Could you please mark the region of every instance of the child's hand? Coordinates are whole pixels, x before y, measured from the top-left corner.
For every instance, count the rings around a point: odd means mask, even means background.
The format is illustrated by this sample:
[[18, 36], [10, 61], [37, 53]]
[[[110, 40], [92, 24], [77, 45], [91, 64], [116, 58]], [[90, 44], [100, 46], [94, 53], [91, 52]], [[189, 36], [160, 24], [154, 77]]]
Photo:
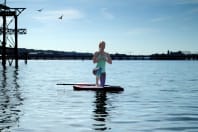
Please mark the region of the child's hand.
[[105, 53], [106, 59], [106, 61], [110, 64], [112, 64], [112, 60], [109, 54], [107, 53]]
[[108, 52], [107, 54], [106, 52], [105, 55], [106, 60], [108, 60], [109, 56]]

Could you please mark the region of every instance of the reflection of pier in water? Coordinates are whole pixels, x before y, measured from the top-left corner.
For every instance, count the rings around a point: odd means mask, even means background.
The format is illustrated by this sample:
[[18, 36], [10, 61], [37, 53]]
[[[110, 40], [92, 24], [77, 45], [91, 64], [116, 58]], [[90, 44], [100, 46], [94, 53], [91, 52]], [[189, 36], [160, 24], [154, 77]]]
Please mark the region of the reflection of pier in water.
[[94, 103], [95, 104], [94, 115], [93, 120], [94, 118], [95, 122], [93, 125], [94, 128], [92, 129], [97, 130], [103, 131], [109, 129], [111, 129], [106, 126], [106, 122], [108, 115], [107, 109], [106, 104], [107, 106], [106, 100], [107, 102], [106, 92], [102, 91], [98, 91], [100, 92], [96, 92], [96, 99]]
[[20, 106], [22, 105], [23, 100], [22, 96], [21, 98], [20, 86], [18, 83], [18, 69], [13, 67], [9, 67], [9, 69], [7, 69], [0, 67], [0, 106], [0, 131], [9, 131], [10, 129], [18, 124], [20, 118], [21, 112]]

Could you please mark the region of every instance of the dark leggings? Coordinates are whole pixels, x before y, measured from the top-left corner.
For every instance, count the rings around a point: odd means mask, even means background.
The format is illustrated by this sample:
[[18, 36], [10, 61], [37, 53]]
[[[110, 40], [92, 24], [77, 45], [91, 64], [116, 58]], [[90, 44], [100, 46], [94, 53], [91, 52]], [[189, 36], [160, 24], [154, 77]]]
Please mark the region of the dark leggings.
[[100, 83], [103, 88], [105, 85], [106, 77], [106, 73], [102, 73], [100, 77]]

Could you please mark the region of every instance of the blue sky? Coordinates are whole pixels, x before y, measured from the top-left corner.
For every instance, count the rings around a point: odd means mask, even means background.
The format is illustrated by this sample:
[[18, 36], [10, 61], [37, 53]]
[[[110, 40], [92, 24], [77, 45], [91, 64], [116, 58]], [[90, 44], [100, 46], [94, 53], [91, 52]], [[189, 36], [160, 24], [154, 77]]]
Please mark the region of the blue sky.
[[[198, 0], [7, 0], [7, 5], [11, 7], [23, 7], [28, 8], [19, 16], [19, 28], [27, 28], [28, 35], [20, 35], [19, 40], [19, 47], [24, 48], [45, 49], [54, 50], [69, 51], [92, 52], [98, 50], [98, 44], [101, 39], [107, 42], [106, 51], [113, 53], [139, 54], [166, 53], [167, 50], [176, 51], [180, 50], [187, 51], [198, 52]], [[63, 19], [61, 20], [57, 18], [63, 14]], [[43, 9], [42, 12], [35, 11], [39, 9]]]

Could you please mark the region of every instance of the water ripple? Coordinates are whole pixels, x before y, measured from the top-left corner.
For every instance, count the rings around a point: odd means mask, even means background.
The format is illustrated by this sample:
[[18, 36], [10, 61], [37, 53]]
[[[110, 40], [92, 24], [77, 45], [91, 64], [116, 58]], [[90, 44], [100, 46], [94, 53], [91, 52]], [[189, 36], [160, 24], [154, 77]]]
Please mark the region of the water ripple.
[[198, 128], [198, 127], [192, 127], [194, 126], [186, 127], [181, 126], [177, 127], [168, 127], [162, 128], [164, 127], [155, 129], [155, 130], [160, 131], [158, 130], [162, 131], [160, 130], [167, 131], [184, 131], [189, 130], [187, 131], [195, 130], [195, 132]]
[[10, 69], [2, 69], [2, 71], [0, 71], [1, 80], [2, 82], [0, 86], [0, 112], [3, 114], [0, 114], [0, 131], [6, 130], [12, 127], [17, 123], [18, 123], [21, 115], [21, 111], [20, 106], [23, 105], [23, 97], [21, 97], [20, 89], [20, 85], [18, 83], [18, 69], [16, 69], [12, 67], [8, 68]]
[[95, 82], [95, 78], [90, 71], [94, 66], [91, 61], [60, 61], [56, 60], [50, 61], [36, 60], [38, 61], [29, 61], [27, 65], [20, 64], [20, 68], [8, 67], [5, 69], [0, 69], [0, 131], [25, 132], [52, 132], [56, 131], [61, 132], [67, 131], [84, 132], [100, 131], [125, 132], [130, 132], [137, 131], [142, 132], [146, 131], [150, 132], [167, 131], [198, 131], [198, 95], [198, 83], [197, 79], [198, 73], [197, 71], [198, 63], [189, 61], [114, 61], [113, 65], [107, 67], [107, 84], [119, 85], [125, 88], [125, 91], [120, 93], [111, 93], [87, 91], [81, 91], [79, 92], [73, 91], [72, 86], [57, 86], [56, 83]]

